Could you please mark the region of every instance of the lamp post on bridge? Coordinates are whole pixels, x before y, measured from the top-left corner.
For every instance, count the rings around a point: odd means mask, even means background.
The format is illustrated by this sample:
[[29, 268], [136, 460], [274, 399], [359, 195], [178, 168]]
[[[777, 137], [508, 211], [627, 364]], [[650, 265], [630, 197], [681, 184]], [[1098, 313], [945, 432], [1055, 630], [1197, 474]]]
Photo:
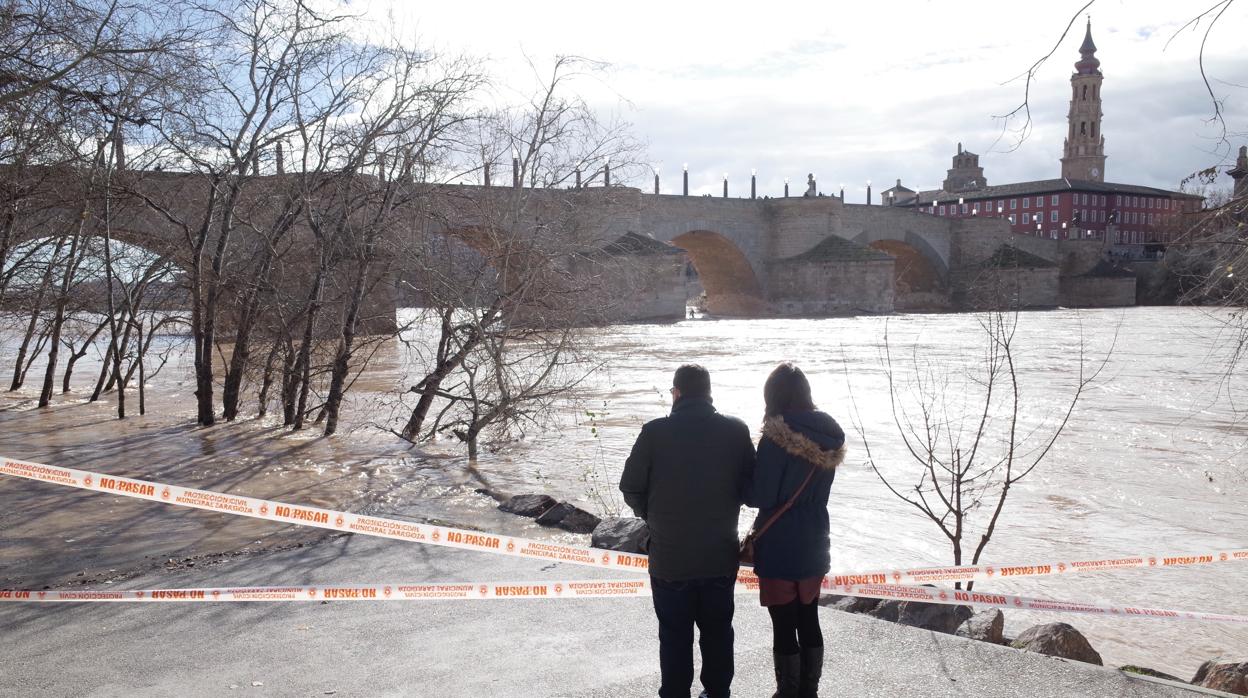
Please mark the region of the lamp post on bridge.
[[513, 158], [513, 188], [518, 188], [521, 186], [519, 153], [517, 149], [513, 148], [512, 152]]
[[789, 178], [785, 176], [784, 181], [784, 198], [789, 198]]
[[610, 187], [610, 156], [608, 155], [604, 160], [604, 187]]
[[872, 200], [872, 196], [871, 181], [869, 178], [866, 183], [866, 204], [871, 206]]
[[756, 196], [756, 168], [752, 168], [751, 173], [751, 179], [750, 198], [755, 200]]
[[576, 166], [575, 173], [575, 189], [580, 190], [582, 187], [582, 167], [583, 163], [578, 162]]
[[491, 187], [491, 166], [489, 162], [485, 162], [483, 166], [483, 182], [485, 187]]
[[689, 192], [689, 187], [688, 164], [684, 162], [683, 167], [683, 185], [682, 196], [688, 196]]
[[725, 172], [723, 175], [723, 195], [722, 193], [723, 198], [728, 198], [728, 173]]
[[654, 194], [657, 195], [660, 193], [660, 168], [656, 165], [654, 176]]

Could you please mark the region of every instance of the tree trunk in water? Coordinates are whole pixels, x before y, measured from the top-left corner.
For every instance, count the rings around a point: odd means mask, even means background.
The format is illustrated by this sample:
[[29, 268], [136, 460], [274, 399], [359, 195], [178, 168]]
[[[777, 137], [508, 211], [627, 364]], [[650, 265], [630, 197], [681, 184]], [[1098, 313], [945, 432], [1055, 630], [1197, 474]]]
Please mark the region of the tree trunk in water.
[[26, 358], [24, 364], [20, 367], [19, 384], [24, 384], [29, 370], [34, 362], [43, 351], [44, 347], [47, 346], [49, 335], [46, 333], [41, 333], [36, 341], [33, 349]]
[[141, 325], [138, 329], [138, 342], [139, 346], [138, 363], [139, 380], [138, 387], [139, 413], [141, 416], [145, 414], [145, 370], [144, 357], [146, 353], [146, 348], [143, 343], [143, 333]]
[[251, 351], [251, 335], [258, 317], [261, 298], [261, 286], [267, 281], [272, 264], [272, 255], [271, 246], [267, 246], [257, 276], [249, 293], [244, 299], [240, 313], [234, 344], [229, 364], [224, 378], [222, 391], [223, 409], [223, 418], [227, 421], [233, 421], [238, 415], [241, 398], [241, 389], [244, 375]]
[[470, 463], [476, 463], [478, 458], [478, 431], [474, 428], [470, 428], [467, 435], [468, 458]]
[[282, 386], [283, 425], [288, 426], [294, 423], [297, 389], [297, 355], [292, 344], [288, 342], [283, 363]]
[[298, 399], [292, 429], [300, 430], [304, 427], [308, 397], [310, 390], [311, 356], [315, 330], [315, 323], [319, 308], [323, 287], [325, 269], [324, 260], [318, 267], [312, 290], [302, 341], [296, 366], [297, 379], [299, 383]]
[[[117, 409], [118, 419], [125, 419], [125, 393], [122, 378], [121, 361], [126, 343], [118, 343], [117, 315], [114, 296], [114, 273], [111, 249], [111, 197], [109, 187], [111, 183], [106, 174], [106, 187], [104, 199], [104, 250], [108, 317], [113, 346], [113, 380], [117, 381]], [[129, 326], [126, 330], [127, 339], [129, 334]]]
[[240, 327], [240, 334], [235, 343], [227, 370], [224, 377], [222, 391], [223, 409], [222, 418], [227, 421], [233, 421], [237, 418], [244, 372], [250, 355], [249, 340], [248, 335], [251, 329]]
[[71, 386], [70, 381], [75, 363], [86, 354], [100, 332], [102, 332], [107, 323], [102, 321], [84, 341], [81, 350], [73, 352], [68, 359], [62, 384], [62, 392], [67, 393], [71, 391]]
[[344, 321], [332, 371], [330, 387], [325, 407], [322, 413], [326, 420], [324, 431], [325, 436], [332, 436], [337, 429], [340, 407], [344, 395], [360, 306], [362, 302], [369, 269], [367, 254], [360, 266], [355, 282], [350, 303]]
[[268, 399], [268, 394], [271, 388], [273, 380], [273, 365], [281, 346], [280, 342], [275, 341], [270, 351], [265, 363], [262, 381], [258, 396], [258, 417], [262, 419], [267, 415]]
[[420, 398], [402, 432], [402, 437], [410, 441], [415, 440], [418, 436], [442, 383], [463, 361], [471, 349], [478, 342], [471, 342], [471, 346], [467, 343], [460, 350], [437, 366], [420, 384]]
[[64, 301], [58, 301], [58, 305], [54, 319], [46, 368], [38, 404], [39, 408], [49, 407], [51, 401], [55, 379], [55, 373], [58, 357], [64, 309]]
[[38, 310], [36, 309], [32, 315], [24, 336], [19, 348], [14, 367], [14, 372], [9, 391], [15, 391], [22, 387], [24, 380], [24, 372], [23, 368], [26, 363], [26, 355], [29, 350], [29, 346], [34, 334], [35, 325], [37, 324]]
[[[9, 390], [14, 391], [22, 387], [30, 361], [26, 358], [30, 343], [34, 335], [38, 319], [41, 314], [44, 298], [50, 286], [52, 275], [61, 251], [64, 247], [65, 239], [62, 235], [57, 241], [50, 260], [41, 278], [40, 286], [35, 298], [31, 317], [19, 349], [15, 365], [14, 376]], [[38, 352], [33, 355], [37, 356]]]
[[74, 276], [81, 261], [79, 249], [82, 231], [87, 216], [82, 215], [72, 238], [66, 266], [61, 282], [55, 306], [49, 351], [38, 407], [43, 408], [49, 406], [52, 397], [55, 380], [55, 375], [66, 308], [69, 298], [69, 292]]
[[331, 436], [336, 432], [338, 423], [340, 405], [344, 395], [344, 387], [349, 367], [349, 359], [350, 355], [349, 340], [344, 336], [340, 343], [332, 370], [331, 382], [326, 404], [322, 414], [326, 415], [325, 420], [324, 436]]
[[[106, 393], [116, 387], [119, 391], [125, 389], [136, 368], [135, 362], [131, 362], [129, 367], [125, 372], [121, 371], [120, 360], [127, 355], [132, 341], [133, 326], [128, 319], [118, 345], [118, 351], [113, 354], [117, 363], [115, 370], [111, 373], [109, 381], [105, 388]], [[140, 342], [139, 351], [141, 352], [143, 348]]]
[[215, 417], [213, 409], [213, 387], [212, 382], [213, 374], [211, 350], [214, 339], [213, 322], [209, 319], [203, 323], [196, 341], [196, 352], [195, 369], [196, 387], [195, 394], [197, 401], [197, 422], [203, 426], [212, 426], [215, 422]]
[[89, 402], [94, 402], [99, 399], [104, 389], [105, 384], [108, 379], [111, 372], [111, 363], [112, 355], [115, 350], [115, 345], [110, 342], [109, 348], [106, 351], [99, 376]]

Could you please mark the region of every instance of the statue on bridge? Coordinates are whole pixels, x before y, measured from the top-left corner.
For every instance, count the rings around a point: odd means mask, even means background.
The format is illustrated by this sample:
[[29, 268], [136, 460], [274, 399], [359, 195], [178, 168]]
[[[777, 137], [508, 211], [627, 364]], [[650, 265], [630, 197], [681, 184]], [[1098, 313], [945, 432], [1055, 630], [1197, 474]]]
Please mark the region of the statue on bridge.
[[808, 179], [807, 188], [803, 196], [806, 197], [817, 197], [817, 189], [815, 179], [813, 173], [808, 175]]

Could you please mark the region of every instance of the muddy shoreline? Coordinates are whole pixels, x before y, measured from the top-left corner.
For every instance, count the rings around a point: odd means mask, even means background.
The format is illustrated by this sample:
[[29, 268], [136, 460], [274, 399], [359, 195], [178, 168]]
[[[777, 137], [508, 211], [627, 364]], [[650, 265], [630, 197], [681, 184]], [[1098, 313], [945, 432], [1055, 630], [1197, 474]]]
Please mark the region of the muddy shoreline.
[[[0, 454], [19, 459], [230, 493], [472, 530], [508, 530], [525, 535], [569, 541], [578, 539], [496, 511], [496, 500], [476, 491], [482, 483], [462, 467], [462, 461], [437, 453], [422, 453], [392, 439], [376, 439], [357, 434], [327, 439], [288, 432], [255, 419], [203, 428], [171, 406], [120, 422], [113, 418], [109, 402], [61, 404], [45, 411], [30, 409], [29, 398], [18, 393], [0, 399]], [[43, 589], [98, 587], [149, 576], [158, 587], [161, 574], [185, 569], [208, 570], [221, 563], [323, 544], [348, 534], [205, 511], [195, 510], [0, 476], [0, 588]]]

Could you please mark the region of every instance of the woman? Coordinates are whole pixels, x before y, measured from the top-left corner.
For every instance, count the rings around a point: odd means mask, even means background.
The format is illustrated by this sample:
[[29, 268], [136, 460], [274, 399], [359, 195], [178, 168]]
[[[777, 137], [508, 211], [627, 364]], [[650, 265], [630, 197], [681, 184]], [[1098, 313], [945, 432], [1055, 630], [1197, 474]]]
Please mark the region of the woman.
[[769, 376], [764, 387], [765, 417], [754, 475], [747, 496], [748, 504], [759, 509], [754, 550], [755, 572], [760, 578], [760, 602], [768, 610], [773, 623], [775, 672], [778, 689], [774, 698], [816, 697], [823, 664], [823, 640], [817, 616], [817, 604], [822, 578], [830, 571], [830, 527], [827, 506], [836, 468], [844, 460], [844, 432], [832, 417], [815, 409], [809, 383], [800, 369], [788, 362], [779, 365]]

